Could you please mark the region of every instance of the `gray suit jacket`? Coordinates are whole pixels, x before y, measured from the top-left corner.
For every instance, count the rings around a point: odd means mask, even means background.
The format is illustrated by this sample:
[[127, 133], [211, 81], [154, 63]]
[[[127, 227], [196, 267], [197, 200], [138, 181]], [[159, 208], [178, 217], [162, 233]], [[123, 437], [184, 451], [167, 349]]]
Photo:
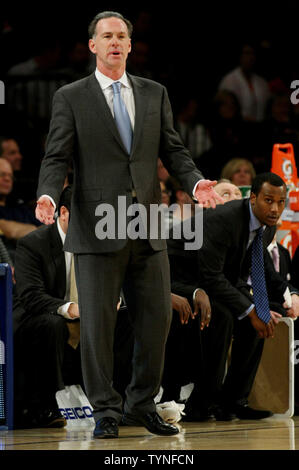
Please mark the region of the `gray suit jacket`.
[[[145, 79], [128, 75], [132, 83], [136, 109], [134, 135], [131, 154], [129, 156], [123, 145], [114, 120], [94, 73], [88, 77], [63, 87], [57, 91], [54, 97], [52, 116], [45, 154], [41, 167], [37, 197], [47, 193], [58, 203], [69, 163], [73, 161], [74, 173], [72, 212], [64, 249], [76, 253], [96, 253], [116, 251], [125, 246], [127, 239], [99, 240], [95, 233], [95, 227], [100, 217], [94, 214], [99, 204], [108, 203], [115, 209], [116, 220], [119, 214], [118, 196], [124, 196], [128, 206], [132, 203], [132, 187], [136, 190], [138, 202], [148, 208], [150, 204], [159, 204], [161, 196], [160, 186], [157, 176], [157, 160], [159, 156], [171, 174], [179, 179], [187, 192], [191, 194], [195, 183], [203, 177], [194, 164], [173, 126], [173, 117], [166, 89], [158, 83]], [[165, 239], [149, 240], [154, 250], [166, 249]]]

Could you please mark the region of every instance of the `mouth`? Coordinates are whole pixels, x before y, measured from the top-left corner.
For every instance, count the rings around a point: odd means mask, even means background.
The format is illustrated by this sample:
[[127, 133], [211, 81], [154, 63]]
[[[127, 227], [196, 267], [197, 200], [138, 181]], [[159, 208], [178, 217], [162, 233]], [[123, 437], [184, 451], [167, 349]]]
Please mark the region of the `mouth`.
[[118, 57], [122, 54], [118, 51], [113, 51], [109, 53], [109, 55], [114, 57]]

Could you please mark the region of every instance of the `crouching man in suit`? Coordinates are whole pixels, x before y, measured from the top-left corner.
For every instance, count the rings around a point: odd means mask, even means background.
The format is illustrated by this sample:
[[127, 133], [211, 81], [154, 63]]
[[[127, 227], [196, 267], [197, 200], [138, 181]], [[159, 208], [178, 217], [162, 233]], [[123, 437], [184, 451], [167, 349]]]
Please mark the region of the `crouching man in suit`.
[[70, 215], [71, 189], [68, 185], [62, 193], [58, 209], [58, 218], [53, 226], [44, 226], [19, 240], [16, 252], [15, 271], [17, 295], [14, 299], [15, 361], [16, 405], [16, 425], [20, 427], [63, 427], [66, 423], [58, 409], [55, 397], [56, 391], [64, 388], [66, 384], [82, 383], [79, 344], [80, 331], [79, 310], [76, 298], [76, 288], [71, 279], [72, 255], [62, 250]]

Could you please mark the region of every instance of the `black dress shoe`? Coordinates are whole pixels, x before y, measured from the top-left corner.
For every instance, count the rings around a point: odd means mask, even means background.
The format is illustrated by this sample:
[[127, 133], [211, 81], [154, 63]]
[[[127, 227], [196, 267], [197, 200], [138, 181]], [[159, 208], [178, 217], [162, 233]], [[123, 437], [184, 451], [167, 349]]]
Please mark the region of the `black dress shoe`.
[[200, 422], [207, 421], [214, 418], [213, 414], [210, 410], [209, 408], [204, 408], [200, 409], [192, 407], [191, 408], [186, 405], [184, 411], [185, 415], [182, 416], [182, 421], [185, 422]]
[[241, 405], [236, 405], [233, 410], [238, 418], [240, 419], [251, 420], [257, 420], [267, 418], [273, 416], [273, 412], [266, 410], [257, 410], [252, 408], [247, 405], [239, 406]]
[[150, 432], [154, 434], [167, 436], [172, 435], [179, 433], [179, 429], [175, 426], [165, 422], [159, 415], [156, 411], [148, 413], [142, 415], [134, 415], [126, 413], [123, 415], [122, 422], [123, 425], [134, 426], [143, 426]]
[[66, 419], [63, 417], [58, 409], [48, 409], [50, 410], [46, 410], [38, 417], [37, 422], [37, 426], [39, 427], [56, 428], [60, 428], [66, 426]]
[[49, 409], [37, 410], [32, 410], [24, 409], [16, 415], [15, 420], [14, 428], [17, 429], [47, 428], [61, 428], [66, 426], [66, 420], [61, 414], [58, 408], [47, 408]]
[[228, 409], [224, 407], [217, 405], [215, 405], [211, 407], [209, 411], [214, 416], [217, 421], [231, 421], [237, 419], [237, 417], [235, 413]]
[[93, 436], [96, 438], [100, 439], [109, 438], [117, 438], [118, 436], [118, 424], [116, 420], [112, 417], [104, 417], [100, 419], [96, 422], [96, 426], [94, 430]]

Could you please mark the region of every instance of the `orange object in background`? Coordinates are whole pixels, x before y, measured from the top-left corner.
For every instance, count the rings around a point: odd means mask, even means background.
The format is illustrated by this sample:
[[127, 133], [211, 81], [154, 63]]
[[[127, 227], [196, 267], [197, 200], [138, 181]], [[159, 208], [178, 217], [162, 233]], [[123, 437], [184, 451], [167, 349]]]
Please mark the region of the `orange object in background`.
[[289, 199], [289, 207], [292, 211], [299, 212], [299, 191], [297, 187], [297, 190], [290, 190], [288, 195]]
[[274, 144], [272, 154], [272, 165], [271, 172], [275, 173], [281, 177], [285, 182], [288, 187], [296, 187], [298, 179], [293, 146], [290, 142], [285, 144]]
[[299, 223], [295, 222], [283, 221], [281, 226], [277, 233], [277, 241], [283, 246], [288, 249], [291, 257], [292, 258], [299, 244]]
[[[271, 172], [275, 173], [283, 179], [287, 186], [287, 197], [288, 203], [286, 209], [290, 211], [299, 212], [299, 191], [297, 186], [298, 182], [297, 170], [294, 153], [293, 145], [290, 142], [285, 144], [274, 144], [272, 154], [272, 165]], [[299, 227], [298, 218], [296, 217], [296, 221], [292, 221], [288, 218], [284, 219], [282, 213], [282, 224], [278, 232], [277, 237], [281, 244], [289, 250], [291, 257], [293, 256], [296, 249], [299, 244]]]

